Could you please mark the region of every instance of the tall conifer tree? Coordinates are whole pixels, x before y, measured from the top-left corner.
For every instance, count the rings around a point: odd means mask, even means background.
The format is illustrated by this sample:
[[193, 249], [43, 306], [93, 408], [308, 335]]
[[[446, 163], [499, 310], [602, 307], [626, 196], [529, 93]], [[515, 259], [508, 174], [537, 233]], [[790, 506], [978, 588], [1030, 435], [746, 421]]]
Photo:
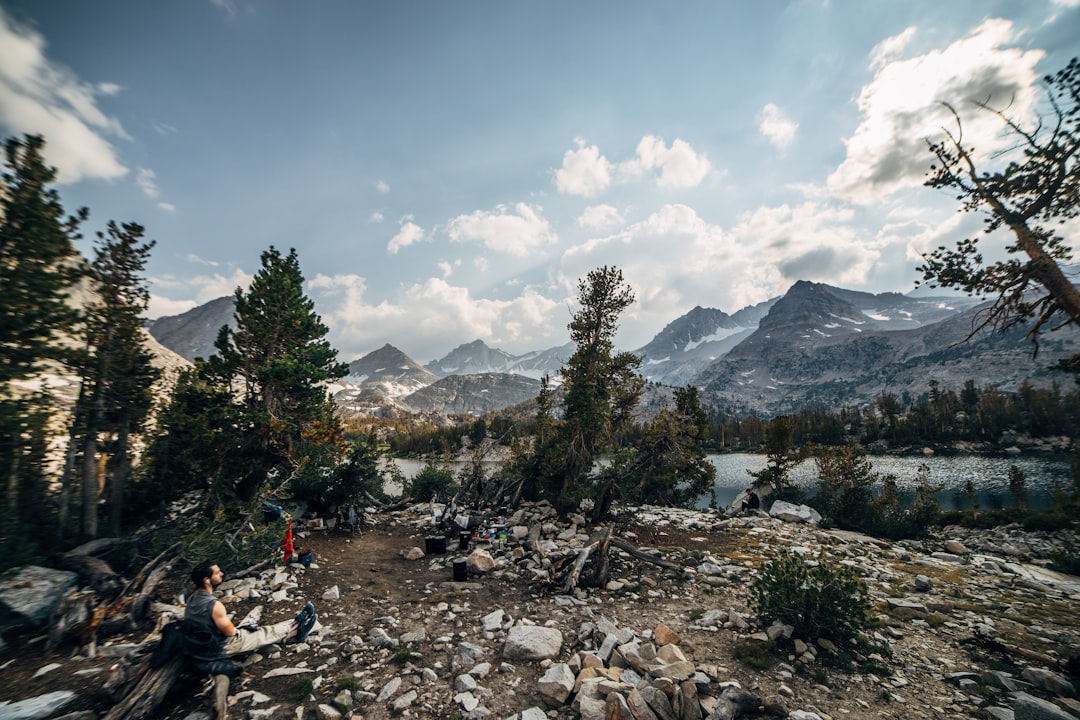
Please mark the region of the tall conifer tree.
[[239, 458], [243, 462], [236, 484], [225, 492], [246, 503], [256, 497], [272, 469], [280, 468], [287, 472], [299, 466], [305, 443], [340, 443], [340, 425], [331, 411], [325, 383], [347, 375], [348, 365], [336, 361], [336, 352], [325, 339], [328, 329], [314, 311], [314, 303], [303, 293], [303, 279], [295, 248], [286, 257], [273, 247], [262, 253], [260, 269], [247, 292], [237, 289], [235, 296], [235, 331], [224, 325], [215, 344], [217, 352], [207, 364], [208, 371], [232, 380], [240, 389], [238, 420], [244, 439]]

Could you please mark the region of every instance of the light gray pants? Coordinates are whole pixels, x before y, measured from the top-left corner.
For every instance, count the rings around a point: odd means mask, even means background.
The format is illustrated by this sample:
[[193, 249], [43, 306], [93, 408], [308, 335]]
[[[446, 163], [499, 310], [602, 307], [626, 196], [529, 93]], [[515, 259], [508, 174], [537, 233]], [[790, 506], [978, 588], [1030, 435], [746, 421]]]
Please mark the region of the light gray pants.
[[263, 647], [281, 642], [287, 637], [294, 624], [294, 620], [286, 620], [269, 626], [261, 626], [255, 631], [238, 628], [231, 638], [226, 639], [224, 650], [228, 656], [256, 651]]

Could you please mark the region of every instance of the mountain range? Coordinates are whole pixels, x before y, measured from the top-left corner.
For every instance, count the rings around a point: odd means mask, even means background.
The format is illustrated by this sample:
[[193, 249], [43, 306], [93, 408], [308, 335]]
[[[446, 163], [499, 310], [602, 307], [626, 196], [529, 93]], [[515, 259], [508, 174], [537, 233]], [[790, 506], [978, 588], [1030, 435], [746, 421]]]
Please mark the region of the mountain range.
[[[673, 386], [696, 385], [704, 404], [718, 410], [769, 415], [812, 407], [831, 409], [873, 402], [884, 391], [915, 397], [927, 391], [930, 379], [957, 391], [969, 378], [979, 386], [1013, 391], [1025, 380], [1039, 387], [1066, 377], [1046, 369], [1055, 360], [1080, 351], [1080, 333], [1071, 327], [1043, 335], [1037, 362], [1021, 328], [1002, 335], [985, 330], [972, 334], [988, 304], [974, 298], [865, 293], [799, 280], [782, 296], [729, 314], [714, 308], [696, 307], [667, 325], [649, 343], [633, 352], [642, 358], [641, 374], [652, 383]], [[541, 376], [551, 376], [555, 382], [562, 366], [575, 350], [572, 343], [515, 356], [475, 339], [422, 366], [390, 343], [349, 363], [350, 374], [331, 388], [343, 412], [370, 414], [409, 412], [442, 413], [478, 413], [501, 409], [536, 397]], [[232, 299], [226, 296], [181, 315], [151, 321], [147, 329], [162, 344], [190, 360], [210, 355], [219, 327], [232, 321]]]

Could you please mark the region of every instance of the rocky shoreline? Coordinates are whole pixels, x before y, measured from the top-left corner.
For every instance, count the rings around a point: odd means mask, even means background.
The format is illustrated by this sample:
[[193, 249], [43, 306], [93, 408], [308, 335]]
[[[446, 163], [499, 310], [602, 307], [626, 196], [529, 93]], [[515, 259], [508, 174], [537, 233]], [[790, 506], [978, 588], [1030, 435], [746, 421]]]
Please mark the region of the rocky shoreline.
[[[611, 578], [605, 586], [562, 594], [543, 584], [544, 565], [585, 548], [598, 529], [557, 522], [549, 506], [533, 504], [507, 520], [507, 540], [475, 543], [466, 552], [428, 555], [418, 546], [431, 525], [427, 505], [394, 513], [360, 539], [309, 536], [318, 561], [310, 569], [296, 564], [263, 572], [226, 587], [229, 612], [265, 606], [281, 611], [317, 590], [323, 629], [306, 642], [248, 658], [244, 679], [233, 690], [231, 716], [253, 718], [442, 718], [698, 720], [740, 717], [786, 717], [804, 720], [961, 717], [1076, 718], [1080, 713], [1070, 675], [1080, 639], [1080, 579], [1048, 570], [1045, 558], [1076, 541], [1075, 532], [1025, 533], [1018, 525], [981, 531], [949, 527], [922, 541], [895, 543], [760, 515], [729, 518], [710, 512], [645, 507], [623, 513], [618, 529], [638, 547], [682, 568], [677, 572], [644, 562], [618, 549], [611, 553]], [[748, 587], [764, 559], [789, 552], [851, 566], [867, 584], [874, 604], [875, 624], [867, 633], [875, 651], [841, 649], [856, 658], [855, 670], [837, 670], [830, 643], [797, 641], [782, 626], [762, 627], [748, 608]], [[134, 644], [117, 639], [98, 648], [98, 657], [22, 658], [29, 670], [56, 674], [55, 691], [34, 696], [50, 703], [44, 714], [24, 714], [14, 695], [0, 707], [0, 718], [101, 717], [101, 710], [76, 690], [56, 707], [65, 680], [96, 667], [101, 674]], [[377, 542], [396, 552], [385, 570], [398, 579], [401, 593], [378, 596], [349, 565], [358, 547]], [[538, 528], [544, 556], [526, 551], [515, 528]], [[736, 657], [738, 647], [772, 647], [760, 668]], [[469, 556], [473, 571], [467, 582], [451, 581], [453, 559]], [[311, 679], [306, 699], [289, 698], [298, 677]], [[199, 720], [196, 702], [174, 717]]]

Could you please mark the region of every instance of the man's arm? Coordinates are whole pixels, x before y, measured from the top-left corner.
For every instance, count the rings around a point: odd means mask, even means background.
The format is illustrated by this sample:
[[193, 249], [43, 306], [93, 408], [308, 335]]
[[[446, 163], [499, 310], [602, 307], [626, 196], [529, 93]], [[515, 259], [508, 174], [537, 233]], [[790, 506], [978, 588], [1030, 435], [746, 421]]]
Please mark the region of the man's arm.
[[216, 626], [220, 633], [226, 637], [232, 637], [235, 633], [235, 628], [227, 614], [223, 603], [216, 601], [212, 611], [212, 617]]

